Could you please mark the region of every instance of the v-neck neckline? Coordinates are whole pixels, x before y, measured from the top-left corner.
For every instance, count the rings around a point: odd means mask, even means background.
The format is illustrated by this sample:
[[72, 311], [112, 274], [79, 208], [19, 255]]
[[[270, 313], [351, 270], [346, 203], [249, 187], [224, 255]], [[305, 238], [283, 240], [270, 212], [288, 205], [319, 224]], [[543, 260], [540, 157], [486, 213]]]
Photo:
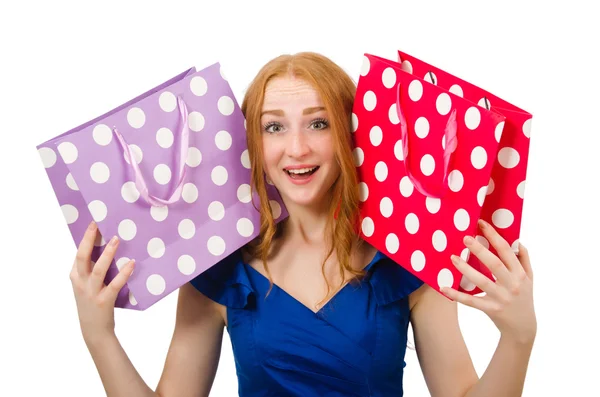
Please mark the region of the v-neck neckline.
[[[312, 309], [291, 294], [281, 287], [275, 283], [273, 283], [273, 287], [282, 292], [286, 296], [299, 305], [310, 312], [314, 315], [320, 315], [327, 307], [331, 305], [336, 298], [341, 294], [352, 284], [348, 281], [332, 296], [316, 311]], [[375, 254], [371, 260], [363, 269], [368, 272], [375, 263], [380, 260], [382, 255], [378, 249]], [[259, 276], [264, 281], [268, 283], [269, 279], [263, 274], [248, 263], [246, 263], [242, 258], [242, 262], [244, 266], [249, 268]]]

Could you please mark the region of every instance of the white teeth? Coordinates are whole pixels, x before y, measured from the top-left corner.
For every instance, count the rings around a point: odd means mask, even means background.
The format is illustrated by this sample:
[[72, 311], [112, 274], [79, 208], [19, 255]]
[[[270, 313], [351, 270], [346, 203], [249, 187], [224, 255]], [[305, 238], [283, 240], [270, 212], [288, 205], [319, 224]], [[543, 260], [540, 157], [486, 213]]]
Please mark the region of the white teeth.
[[288, 173], [295, 174], [301, 174], [306, 173], [312, 171], [318, 167], [314, 167], [312, 168], [306, 168], [290, 170], [287, 170]]

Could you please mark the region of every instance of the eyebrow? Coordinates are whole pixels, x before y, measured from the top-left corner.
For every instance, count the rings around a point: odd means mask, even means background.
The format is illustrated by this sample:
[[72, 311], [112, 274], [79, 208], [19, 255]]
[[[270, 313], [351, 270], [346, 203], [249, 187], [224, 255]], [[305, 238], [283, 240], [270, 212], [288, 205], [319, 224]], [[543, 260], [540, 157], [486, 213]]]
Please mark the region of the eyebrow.
[[[324, 110], [325, 110], [325, 108], [321, 106], [319, 107], [313, 107], [307, 108], [303, 110], [303, 115], [306, 115]], [[275, 110], [268, 110], [261, 113], [261, 117], [262, 116], [266, 114], [271, 114], [282, 117], [284, 116], [284, 114], [283, 110], [277, 109]]]

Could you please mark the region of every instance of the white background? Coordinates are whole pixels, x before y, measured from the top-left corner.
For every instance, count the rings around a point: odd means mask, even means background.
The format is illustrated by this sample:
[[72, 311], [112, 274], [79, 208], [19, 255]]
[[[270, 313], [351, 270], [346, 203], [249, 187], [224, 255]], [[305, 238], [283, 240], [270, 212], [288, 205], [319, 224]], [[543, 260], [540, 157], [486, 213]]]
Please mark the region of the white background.
[[[597, 39], [600, 33], [591, 1], [545, 2], [507, 0], [495, 3], [476, 1], [408, 1], [359, 3], [315, 1], [273, 2], [129, 1], [69, 2], [57, 1], [4, 2], [0, 8], [1, 194], [1, 323], [0, 356], [3, 396], [102, 396], [105, 392], [81, 337], [68, 274], [76, 250], [35, 146], [103, 113], [192, 66], [203, 67], [219, 61], [240, 103], [250, 80], [264, 63], [280, 54], [307, 50], [320, 52], [338, 62], [356, 81], [365, 51], [395, 60], [397, 48], [426, 60], [491, 91], [534, 114], [522, 238], [531, 253], [535, 275], [535, 299], [539, 330], [529, 369], [524, 396], [592, 395], [597, 385], [600, 328], [591, 321], [597, 317], [599, 211], [598, 186], [600, 168], [598, 106], [600, 68]], [[144, 380], [154, 389], [158, 381], [174, 325], [175, 293], [145, 312], [116, 311], [118, 337]], [[498, 332], [486, 315], [461, 306], [460, 323], [478, 373], [482, 375], [496, 347]], [[236, 396], [237, 383], [228, 334], [211, 396]], [[406, 352], [405, 396], [428, 396], [414, 351]]]

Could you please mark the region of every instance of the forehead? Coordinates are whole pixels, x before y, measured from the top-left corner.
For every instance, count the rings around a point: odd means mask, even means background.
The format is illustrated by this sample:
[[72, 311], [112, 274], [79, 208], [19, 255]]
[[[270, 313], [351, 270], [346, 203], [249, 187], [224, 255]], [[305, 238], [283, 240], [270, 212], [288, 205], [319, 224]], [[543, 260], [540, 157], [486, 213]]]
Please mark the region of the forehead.
[[280, 77], [269, 81], [265, 89], [263, 110], [273, 109], [277, 106], [282, 106], [286, 104], [292, 105], [296, 103], [300, 103], [307, 106], [322, 106], [323, 104], [317, 91], [308, 83], [304, 80], [292, 77]]

